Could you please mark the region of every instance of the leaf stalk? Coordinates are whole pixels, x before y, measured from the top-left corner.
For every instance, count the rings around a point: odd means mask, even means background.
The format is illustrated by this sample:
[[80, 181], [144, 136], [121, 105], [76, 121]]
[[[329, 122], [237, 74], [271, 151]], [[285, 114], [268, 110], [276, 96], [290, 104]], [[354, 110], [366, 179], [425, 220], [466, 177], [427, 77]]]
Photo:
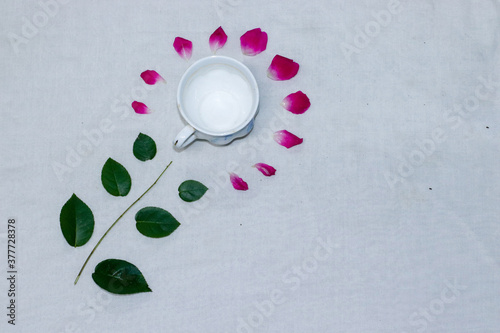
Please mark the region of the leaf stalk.
[[74, 282], [74, 285], [76, 285], [86, 266], [95, 251], [101, 243], [102, 241], [111, 230], [120, 220], [135, 204], [141, 200], [143, 196], [147, 194], [154, 186], [159, 180], [172, 163], [172, 161], [170, 161], [170, 162], [161, 173], [151, 186], [140, 196], [119, 216], [103, 235], [99, 240], [98, 242], [92, 250], [80, 270]]

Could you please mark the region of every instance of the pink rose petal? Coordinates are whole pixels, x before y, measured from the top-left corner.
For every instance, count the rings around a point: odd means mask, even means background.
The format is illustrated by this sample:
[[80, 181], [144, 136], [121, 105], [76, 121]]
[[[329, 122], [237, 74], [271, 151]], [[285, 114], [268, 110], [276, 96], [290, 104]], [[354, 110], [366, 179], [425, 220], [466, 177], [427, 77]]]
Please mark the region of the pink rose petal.
[[174, 48], [181, 58], [188, 60], [191, 58], [192, 54], [192, 42], [186, 39], [180, 37], [176, 37], [173, 44]]
[[267, 71], [267, 74], [270, 79], [278, 81], [288, 80], [294, 77], [297, 73], [299, 69], [299, 64], [290, 59], [284, 57], [277, 54], [273, 59]]
[[255, 167], [264, 175], [268, 177], [271, 176], [275, 175], [276, 171], [277, 170], [273, 167], [269, 165], [262, 163], [258, 163], [253, 166]]
[[151, 113], [151, 111], [145, 104], [140, 102], [135, 101], [133, 102], [132, 103], [132, 107], [137, 114], [147, 114]]
[[275, 132], [273, 137], [276, 142], [281, 145], [287, 148], [288, 149], [294, 146], [301, 144], [303, 141], [303, 139], [298, 137], [295, 135], [285, 130], [282, 130]]
[[141, 76], [145, 83], [149, 85], [153, 85], [160, 81], [165, 82], [164, 78], [154, 70], [147, 70], [143, 72], [142, 72], [140, 76]]
[[213, 34], [210, 36], [209, 41], [210, 48], [214, 54], [218, 49], [219, 49], [223, 47], [225, 44], [228, 38], [222, 27], [219, 27], [219, 28], [215, 30]]
[[240, 38], [241, 49], [243, 54], [249, 56], [254, 56], [266, 50], [268, 39], [267, 33], [263, 31], [259, 28], [255, 28], [257, 29], [250, 30], [245, 33]]
[[248, 190], [248, 185], [244, 180], [234, 173], [230, 173], [230, 180], [233, 186], [236, 190], [240, 190], [244, 191]]
[[296, 92], [291, 94], [284, 98], [281, 104], [285, 109], [295, 114], [302, 114], [308, 110], [311, 104], [309, 99], [306, 94], [301, 91]]

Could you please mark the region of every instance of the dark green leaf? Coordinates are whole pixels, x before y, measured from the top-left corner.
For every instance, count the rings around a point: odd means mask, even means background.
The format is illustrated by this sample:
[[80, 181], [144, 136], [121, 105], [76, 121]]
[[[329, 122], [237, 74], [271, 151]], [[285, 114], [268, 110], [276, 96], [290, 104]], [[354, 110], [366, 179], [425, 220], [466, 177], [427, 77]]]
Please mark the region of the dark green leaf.
[[137, 230], [142, 234], [148, 237], [157, 238], [165, 237], [169, 235], [177, 229], [180, 224], [169, 212], [157, 207], [145, 207], [137, 212], [135, 217]]
[[194, 180], [186, 180], [180, 185], [178, 189], [180, 198], [187, 202], [192, 202], [200, 199], [205, 193], [208, 189], [206, 186], [199, 182]]
[[151, 291], [144, 277], [138, 268], [134, 265], [126, 261], [117, 259], [108, 259], [99, 263], [96, 267], [92, 277], [95, 283], [102, 288], [114, 294], [132, 294], [144, 292], [151, 292]]
[[157, 150], [155, 142], [152, 138], [147, 135], [140, 133], [136, 139], [133, 146], [133, 153], [136, 158], [142, 161], [145, 161], [153, 159], [155, 157]]
[[92, 212], [88, 206], [74, 194], [62, 207], [60, 215], [60, 224], [62, 232], [66, 240], [71, 246], [78, 247], [84, 245], [91, 238], [94, 228], [94, 217]]
[[104, 164], [101, 175], [101, 180], [103, 185], [107, 192], [114, 196], [126, 196], [129, 192], [131, 188], [131, 178], [128, 172], [121, 164], [110, 158]]

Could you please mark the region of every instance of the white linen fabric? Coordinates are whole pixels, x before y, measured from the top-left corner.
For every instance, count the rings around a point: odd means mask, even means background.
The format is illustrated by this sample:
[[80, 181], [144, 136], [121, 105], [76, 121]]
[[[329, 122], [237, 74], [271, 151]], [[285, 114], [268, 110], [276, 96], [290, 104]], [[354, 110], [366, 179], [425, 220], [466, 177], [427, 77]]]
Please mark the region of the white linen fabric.
[[[498, 332], [500, 328], [499, 158], [500, 148], [500, 2], [496, 0], [253, 1], [231, 0], [197, 1], [97, 1], [42, 0], [38, 1], [5, 1], [1, 4], [0, 37], [1, 231], [0, 332], [451, 332]], [[176, 88], [181, 75], [195, 60], [212, 55], [207, 39], [219, 25], [228, 33], [228, 43], [216, 53], [236, 58], [251, 68], [260, 86], [261, 102], [254, 130], [247, 137], [220, 148], [198, 140], [181, 153], [172, 149], [172, 140], [184, 124], [176, 108]], [[95, 265], [108, 257], [132, 261], [143, 273], [153, 292], [127, 296], [110, 295], [91, 280]], [[66, 243], [59, 226], [60, 209], [74, 192], [92, 209], [95, 219], [94, 235], [85, 246], [74, 249]], [[171, 212], [182, 224], [171, 236], [160, 239], [146, 238], [135, 229], [134, 213], [146, 206], [158, 206]], [[100, 170], [109, 156], [124, 165], [132, 176], [132, 188], [127, 197], [112, 197], [101, 187]], [[8, 324], [7, 220], [16, 219], [16, 326]], [[84, 260], [107, 228], [156, 178], [171, 159], [173, 163], [160, 181], [111, 231], [94, 254], [76, 287], [72, 284]], [[238, 37], [257, 26], [269, 34], [267, 49], [256, 57], [242, 56]], [[298, 76], [279, 83], [266, 77], [267, 68], [276, 53], [300, 63]], [[132, 154], [132, 144], [140, 132], [150, 135], [159, 146], [155, 159], [141, 163]], [[199, 202], [185, 203], [178, 198], [177, 187], [185, 179], [196, 179], [210, 188]], [[304, 115], [294, 115], [279, 106], [284, 96], [300, 90], [309, 96], [312, 106]], [[283, 128], [304, 139], [303, 144], [287, 150], [270, 139], [273, 132]], [[172, 45], [176, 35], [193, 41], [193, 56], [188, 62], [178, 57]], [[167, 83], [148, 87], [138, 75], [149, 68], [163, 75]], [[233, 190], [227, 172], [235, 172], [250, 185], [247, 192]], [[261, 161], [277, 168], [276, 176], [266, 178], [251, 166]], [[135, 114], [129, 104], [135, 99], [148, 105], [155, 112], [145, 115]]]

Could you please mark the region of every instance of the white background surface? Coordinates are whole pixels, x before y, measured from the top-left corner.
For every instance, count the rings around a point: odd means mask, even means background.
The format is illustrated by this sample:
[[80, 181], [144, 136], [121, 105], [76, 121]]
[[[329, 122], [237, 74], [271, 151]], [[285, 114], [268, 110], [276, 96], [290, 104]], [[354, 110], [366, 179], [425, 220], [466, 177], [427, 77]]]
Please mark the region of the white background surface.
[[[23, 35], [23, 26], [34, 22], [43, 23], [43, 8], [35, 1], [11, 1], [0, 4], [1, 164], [1, 246], [6, 253], [6, 219], [14, 217], [18, 224], [18, 315], [15, 328], [7, 324], [7, 280], [0, 278], [1, 332], [466, 332], [496, 332], [500, 331], [499, 158], [500, 50], [499, 1], [401, 1], [396, 12], [380, 27], [372, 14], [392, 8], [388, 1], [146, 1], [72, 1], [64, 4], [15, 52], [8, 38]], [[176, 109], [175, 94], [179, 77], [195, 60], [210, 55], [208, 37], [221, 24], [229, 41], [218, 53], [242, 60], [255, 74], [261, 89], [261, 107], [254, 131], [248, 137], [221, 148], [199, 141], [180, 154], [172, 149], [171, 141], [184, 125]], [[154, 292], [129, 296], [113, 296], [99, 289], [90, 278], [96, 263], [108, 258], [120, 258], [138, 265]], [[69, 248], [59, 228], [59, 210], [74, 192], [92, 208], [96, 221], [93, 237], [83, 248]], [[155, 240], [140, 235], [135, 228], [134, 213], [143, 206], [158, 206], [169, 210], [183, 224], [171, 237]], [[111, 197], [100, 184], [101, 167], [110, 156], [128, 168], [134, 183], [126, 198]], [[110, 233], [95, 254], [77, 286], [72, 286], [75, 276], [92, 247], [116, 217], [148, 187], [171, 159], [174, 163], [154, 189]], [[138, 74], [147, 69], [155, 69], [167, 80], [139, 99], [156, 111], [149, 115], [134, 115], [129, 103], [145, 86]], [[266, 70], [275, 53], [294, 59], [301, 65], [299, 74], [288, 82], [276, 82], [266, 78]], [[254, 58], [241, 55], [239, 36], [258, 26], [270, 35], [267, 50]], [[57, 163], [65, 165], [71, 153], [87, 141], [85, 133], [98, 130], [102, 120], [113, 127], [62, 175], [53, 171]], [[199, 203], [187, 204], [178, 199], [176, 188], [184, 179], [200, 180], [211, 189]], [[144, 164], [134, 158], [131, 145], [140, 131], [152, 136], [158, 145], [157, 158]], [[307, 113], [297, 116], [283, 111], [279, 104], [283, 97], [299, 89], [308, 94], [313, 104]], [[303, 145], [287, 150], [269, 139], [270, 130], [286, 129], [304, 138]], [[188, 62], [181, 59], [171, 46], [176, 35], [194, 42], [193, 58]], [[250, 191], [238, 193], [229, 184], [227, 171], [235, 171], [249, 183]], [[276, 176], [267, 179], [250, 166], [258, 162], [270, 163], [278, 169]], [[331, 243], [331, 253], [323, 252], [319, 262], [316, 251], [322, 241]], [[282, 303], [269, 308], [273, 290], [280, 290]], [[358, 49], [348, 56], [341, 50], [349, 45]], [[363, 41], [364, 29], [374, 29]]]

